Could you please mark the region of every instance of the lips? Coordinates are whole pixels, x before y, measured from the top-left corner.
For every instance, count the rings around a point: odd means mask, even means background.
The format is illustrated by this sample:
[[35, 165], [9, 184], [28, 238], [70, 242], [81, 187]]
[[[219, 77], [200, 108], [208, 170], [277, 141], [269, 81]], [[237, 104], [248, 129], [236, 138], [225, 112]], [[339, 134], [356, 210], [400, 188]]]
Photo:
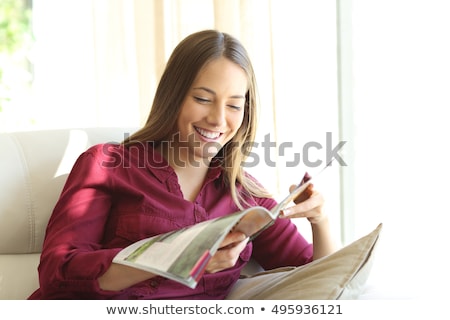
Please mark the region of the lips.
[[195, 127], [195, 130], [202, 136], [208, 139], [217, 139], [221, 134], [221, 132], [211, 131], [206, 130], [198, 127]]

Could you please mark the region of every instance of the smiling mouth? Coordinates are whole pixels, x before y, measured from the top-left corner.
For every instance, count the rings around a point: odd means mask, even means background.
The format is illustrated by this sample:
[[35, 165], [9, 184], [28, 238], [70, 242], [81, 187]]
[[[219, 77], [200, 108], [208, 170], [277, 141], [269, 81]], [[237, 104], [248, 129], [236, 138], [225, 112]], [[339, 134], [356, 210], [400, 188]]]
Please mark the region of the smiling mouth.
[[218, 132], [208, 131], [198, 127], [194, 127], [197, 132], [202, 136], [208, 139], [217, 139], [221, 134], [221, 132]]

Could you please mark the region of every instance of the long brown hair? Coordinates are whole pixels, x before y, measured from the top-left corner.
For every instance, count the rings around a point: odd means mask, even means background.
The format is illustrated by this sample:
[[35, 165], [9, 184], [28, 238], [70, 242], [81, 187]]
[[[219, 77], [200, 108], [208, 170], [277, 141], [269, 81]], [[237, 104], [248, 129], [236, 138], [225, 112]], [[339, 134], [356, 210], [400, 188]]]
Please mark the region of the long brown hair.
[[[177, 132], [177, 120], [182, 103], [198, 73], [205, 64], [215, 59], [224, 57], [240, 66], [247, 75], [248, 83], [243, 122], [236, 134], [220, 151], [216, 157], [221, 159], [220, 164], [224, 171], [225, 182], [229, 185], [232, 197], [237, 206], [242, 209], [247, 205], [246, 196], [269, 197], [268, 192], [245, 174], [242, 165], [250, 151], [248, 147], [254, 142], [257, 123], [257, 98], [256, 82], [253, 68], [247, 52], [240, 41], [228, 34], [214, 30], [204, 30], [190, 35], [180, 42], [174, 50], [168, 61], [156, 91], [152, 107], [145, 126], [123, 141], [124, 145], [129, 145], [139, 142], [153, 142], [157, 144], [163, 141], [168, 141], [173, 134]], [[236, 184], [241, 184], [245, 196], [238, 191]]]

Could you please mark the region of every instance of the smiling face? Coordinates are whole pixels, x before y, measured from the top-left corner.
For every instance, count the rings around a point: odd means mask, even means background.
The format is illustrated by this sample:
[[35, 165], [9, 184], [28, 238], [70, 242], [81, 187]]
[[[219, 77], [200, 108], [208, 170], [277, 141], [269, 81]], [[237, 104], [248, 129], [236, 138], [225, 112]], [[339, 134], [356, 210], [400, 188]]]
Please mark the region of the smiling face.
[[209, 162], [226, 143], [232, 139], [240, 127], [243, 121], [245, 105], [245, 96], [248, 89], [247, 77], [243, 69], [236, 64], [225, 58], [221, 57], [206, 64], [200, 71], [189, 90], [181, 106], [180, 113], [177, 120], [177, 125], [179, 132], [178, 139], [174, 142], [181, 160], [205, 160]]

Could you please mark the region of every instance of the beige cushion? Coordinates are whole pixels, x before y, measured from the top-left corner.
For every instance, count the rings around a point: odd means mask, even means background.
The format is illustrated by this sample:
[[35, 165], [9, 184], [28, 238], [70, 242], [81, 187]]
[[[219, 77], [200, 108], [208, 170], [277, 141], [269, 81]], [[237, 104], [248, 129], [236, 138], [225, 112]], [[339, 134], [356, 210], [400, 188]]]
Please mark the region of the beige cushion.
[[381, 223], [377, 228], [367, 235], [348, 245], [328, 256], [317, 260], [301, 267], [293, 268], [282, 268], [260, 273], [245, 279], [241, 279], [230, 294], [227, 299], [256, 299], [287, 300], [291, 299], [312, 300], [357, 299], [362, 292], [372, 266], [374, 249], [377, 243], [382, 227]]

